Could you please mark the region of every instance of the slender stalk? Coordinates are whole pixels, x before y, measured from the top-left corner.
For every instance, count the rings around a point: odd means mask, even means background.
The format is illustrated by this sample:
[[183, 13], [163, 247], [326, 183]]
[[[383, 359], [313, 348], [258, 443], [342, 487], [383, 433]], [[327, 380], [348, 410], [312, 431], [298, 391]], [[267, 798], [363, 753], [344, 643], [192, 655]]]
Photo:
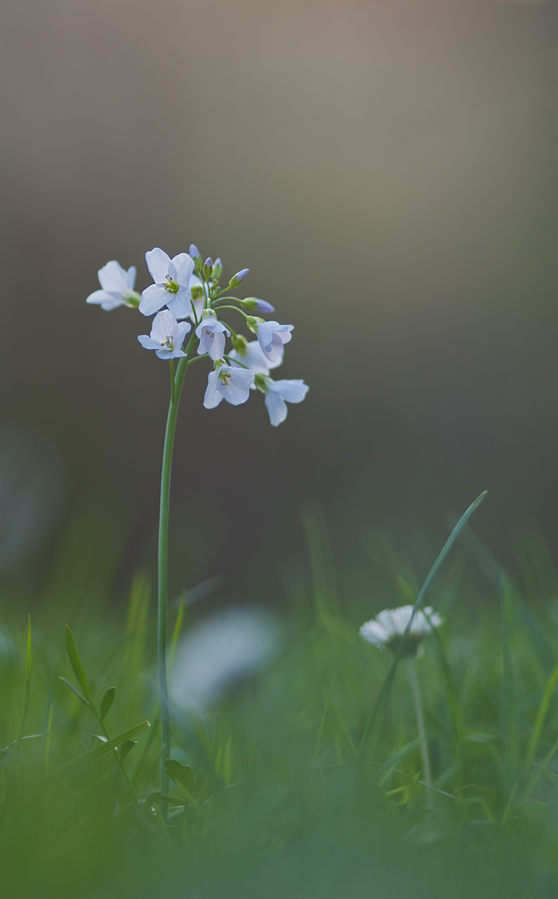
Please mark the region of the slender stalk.
[[[424, 781], [428, 788], [432, 787], [432, 775], [421, 700], [419, 684], [415, 666], [415, 661], [413, 657], [408, 657], [405, 661], [413, 702], [421, 744], [420, 744]], [[426, 804], [428, 809], [433, 808], [432, 801], [433, 797], [431, 788], [426, 790]]]
[[[197, 342], [194, 331], [188, 343], [185, 356], [181, 358], [175, 371], [171, 361], [171, 395], [168, 412], [164, 443], [161, 479], [158, 550], [158, 636], [157, 641], [158, 681], [161, 712], [161, 794], [168, 795], [169, 779], [164, 767], [166, 759], [170, 758], [171, 743], [166, 654], [167, 636], [168, 570], [168, 543], [170, 492], [172, 461], [177, 416], [181, 392], [184, 378], [190, 357]], [[165, 806], [162, 815], [166, 814]]]

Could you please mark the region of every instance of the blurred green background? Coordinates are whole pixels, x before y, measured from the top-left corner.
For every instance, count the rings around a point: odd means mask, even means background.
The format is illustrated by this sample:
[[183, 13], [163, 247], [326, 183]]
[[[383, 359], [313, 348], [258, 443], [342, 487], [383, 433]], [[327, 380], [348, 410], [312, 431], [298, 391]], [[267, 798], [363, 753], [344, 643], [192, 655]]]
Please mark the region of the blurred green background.
[[204, 256], [222, 256], [228, 275], [248, 265], [247, 294], [265, 297], [276, 306], [278, 320], [296, 325], [281, 376], [307, 379], [311, 393], [278, 430], [271, 428], [260, 396], [241, 408], [203, 409], [205, 371], [194, 366], [183, 399], [173, 473], [173, 590], [218, 573], [235, 589], [273, 588], [284, 560], [298, 552], [300, 507], [317, 501], [324, 506], [342, 552], [362, 529], [378, 528], [392, 537], [434, 528], [437, 548], [447, 512], [463, 510], [483, 488], [490, 491], [479, 526], [494, 548], [506, 547], [515, 528], [536, 521], [552, 544], [558, 522], [555, 469], [558, 440], [558, 254], [558, 108], [558, 4], [477, 0], [110, 0], [4, 0], [1, 13], [2, 345], [0, 423], [33, 433], [38, 455], [58, 455], [45, 477], [65, 498], [50, 512], [52, 522], [69, 522], [77, 543], [82, 515], [98, 523], [90, 563], [112, 546], [116, 582], [128, 583], [131, 570], [154, 563], [160, 463], [169, 384], [167, 368], [141, 350], [136, 339], [148, 322], [126, 309], [108, 314], [84, 304], [97, 285], [96, 271], [109, 259], [138, 266], [138, 289], [150, 283], [142, 254], [157, 245], [174, 255], [196, 242]]

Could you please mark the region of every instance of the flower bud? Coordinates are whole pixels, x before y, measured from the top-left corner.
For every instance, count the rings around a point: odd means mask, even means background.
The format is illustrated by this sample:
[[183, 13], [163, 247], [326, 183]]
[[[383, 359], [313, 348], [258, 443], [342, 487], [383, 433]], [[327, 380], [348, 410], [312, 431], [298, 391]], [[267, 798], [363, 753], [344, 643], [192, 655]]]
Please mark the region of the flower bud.
[[212, 269], [212, 275], [213, 279], [218, 280], [221, 278], [223, 270], [222, 262], [219, 257], [214, 263]]
[[203, 265], [203, 274], [206, 279], [210, 278], [212, 274], [213, 261], [209, 256], [205, 261]]
[[193, 244], [191, 244], [189, 248], [189, 254], [193, 260], [200, 259], [201, 261], [201, 255], [197, 247]]
[[274, 307], [266, 301], [251, 297], [240, 301], [241, 306], [245, 309], [251, 312], [257, 312], [267, 314], [275, 311]]
[[243, 269], [235, 274], [231, 279], [228, 286], [233, 289], [239, 286], [243, 282], [247, 275], [250, 269]]
[[191, 296], [192, 300], [199, 300], [205, 297], [203, 286], [196, 284], [191, 288]]

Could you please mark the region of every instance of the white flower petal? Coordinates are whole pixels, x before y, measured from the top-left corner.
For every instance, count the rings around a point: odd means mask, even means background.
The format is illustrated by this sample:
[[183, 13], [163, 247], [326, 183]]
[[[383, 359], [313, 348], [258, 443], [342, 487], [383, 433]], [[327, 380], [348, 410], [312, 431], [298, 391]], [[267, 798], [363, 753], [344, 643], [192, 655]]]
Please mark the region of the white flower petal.
[[122, 305], [123, 301], [118, 293], [110, 292], [102, 290], [95, 291], [87, 297], [86, 302], [92, 304], [112, 304], [111, 308], [116, 308], [116, 306]]
[[209, 373], [207, 386], [204, 398], [203, 404], [205, 408], [210, 409], [217, 407], [223, 400], [223, 395], [217, 388], [218, 378], [218, 374], [215, 370]]
[[303, 401], [309, 388], [304, 384], [303, 380], [278, 380], [269, 385], [269, 390], [278, 394], [286, 401], [290, 403], [299, 403]]
[[139, 311], [144, 315], [148, 316], [153, 314], [166, 305], [170, 294], [163, 288], [154, 284], [143, 290], [139, 306]]
[[146, 335], [139, 335], [138, 340], [143, 347], [149, 350], [158, 350], [162, 348], [160, 342], [154, 340], [150, 337]]
[[189, 290], [182, 289], [176, 294], [172, 294], [167, 291], [167, 298], [166, 302], [168, 309], [172, 311], [176, 318], [184, 318], [189, 316], [191, 309]]
[[161, 248], [155, 248], [145, 254], [145, 258], [148, 269], [153, 279], [157, 283], [161, 283], [166, 280], [170, 261], [170, 257]]
[[242, 404], [248, 400], [250, 393], [250, 388], [254, 381], [255, 376], [253, 372], [224, 365], [220, 371], [225, 370], [229, 372], [231, 376], [227, 383], [223, 384], [218, 380], [218, 389], [229, 403], [236, 406]]
[[192, 258], [186, 253], [181, 253], [172, 258], [172, 262], [175, 267], [177, 282], [182, 286], [189, 287], [190, 280], [194, 270], [195, 264]]
[[98, 275], [99, 281], [103, 289], [109, 292], [115, 292], [121, 294], [125, 293], [128, 289], [127, 280], [127, 273], [120, 265], [117, 261], [114, 260], [109, 262], [99, 270]]
[[[394, 609], [381, 611], [373, 620], [365, 623], [360, 629], [360, 633], [363, 638], [378, 645], [386, 645], [393, 639], [402, 637], [410, 621], [414, 608], [411, 604]], [[423, 611], [419, 610], [413, 619], [409, 633], [417, 639], [431, 632], [432, 628], [430, 623]], [[443, 619], [430, 607], [426, 607], [426, 611], [434, 627], [438, 627], [443, 623]]]
[[168, 338], [172, 336], [177, 327], [177, 322], [175, 317], [169, 310], [163, 310], [156, 315], [153, 321], [150, 335], [153, 339], [158, 341], [160, 345], [165, 342]]
[[185, 355], [180, 349], [176, 348], [172, 349], [164, 347], [160, 347], [156, 352], [158, 358], [170, 360], [169, 359], [177, 358], [181, 357]]
[[258, 374], [268, 375], [270, 370], [279, 366], [282, 362], [282, 356], [277, 360], [272, 362], [266, 357], [258, 341], [254, 340], [247, 344], [245, 354], [233, 348], [228, 355], [234, 360]]
[[208, 340], [208, 352], [210, 357], [214, 360], [220, 359], [223, 357], [225, 349], [225, 334], [222, 332], [214, 332], [213, 338]]
[[286, 404], [279, 394], [270, 391], [265, 394], [265, 404], [268, 410], [270, 421], [273, 426], [277, 426], [286, 419], [288, 410]]
[[204, 298], [197, 300], [190, 300], [190, 308], [188, 314], [189, 316], [196, 324], [200, 322], [202, 313], [204, 308]]
[[369, 642], [379, 646], [383, 646], [389, 638], [389, 635], [381, 624], [374, 619], [363, 624], [359, 632], [362, 637]]
[[131, 292], [134, 288], [137, 271], [135, 266], [131, 266], [128, 270], [126, 274], [126, 286]]
[[191, 324], [187, 322], [181, 322], [177, 324], [176, 333], [176, 338], [175, 342], [177, 346], [181, 346], [184, 342], [185, 337], [191, 329]]

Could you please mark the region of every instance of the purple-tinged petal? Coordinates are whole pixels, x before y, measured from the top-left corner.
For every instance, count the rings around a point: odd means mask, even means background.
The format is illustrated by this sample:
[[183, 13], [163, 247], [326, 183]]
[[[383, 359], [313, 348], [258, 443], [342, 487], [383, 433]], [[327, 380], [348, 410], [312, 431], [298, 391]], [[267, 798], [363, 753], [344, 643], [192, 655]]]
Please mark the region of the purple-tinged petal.
[[268, 410], [270, 421], [273, 426], [277, 426], [287, 418], [287, 405], [278, 393], [273, 392], [270, 390], [265, 395], [265, 404]]

